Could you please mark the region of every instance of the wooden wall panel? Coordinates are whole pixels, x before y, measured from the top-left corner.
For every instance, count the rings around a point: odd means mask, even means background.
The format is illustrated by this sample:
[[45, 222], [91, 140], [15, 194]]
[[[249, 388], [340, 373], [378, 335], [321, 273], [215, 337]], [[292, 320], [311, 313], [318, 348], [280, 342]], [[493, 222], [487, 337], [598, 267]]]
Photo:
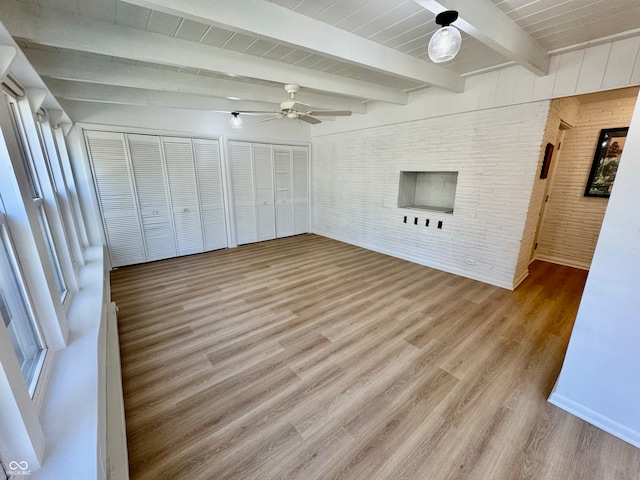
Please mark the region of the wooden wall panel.
[[606, 208], [609, 199], [583, 196], [601, 128], [628, 127], [636, 100], [635, 96], [582, 104], [579, 108], [579, 116], [574, 128], [566, 131], [563, 145], [552, 182], [550, 196], [536, 254], [536, 258], [586, 269], [590, 266]]

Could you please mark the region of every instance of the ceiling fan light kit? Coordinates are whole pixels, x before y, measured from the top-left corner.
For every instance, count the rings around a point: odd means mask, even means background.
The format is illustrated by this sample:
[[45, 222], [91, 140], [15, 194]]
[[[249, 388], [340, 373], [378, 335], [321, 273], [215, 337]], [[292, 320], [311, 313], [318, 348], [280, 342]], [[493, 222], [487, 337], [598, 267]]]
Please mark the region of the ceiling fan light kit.
[[231, 128], [238, 129], [242, 128], [243, 124], [243, 120], [239, 117], [239, 112], [231, 112], [232, 117], [230, 121]]
[[435, 63], [440, 63], [452, 60], [457, 54], [461, 47], [461, 35], [459, 30], [455, 27], [450, 25], [458, 18], [458, 11], [445, 11], [440, 13], [436, 17], [436, 23], [442, 27], [434, 33], [429, 42], [428, 49], [428, 54], [431, 60]]

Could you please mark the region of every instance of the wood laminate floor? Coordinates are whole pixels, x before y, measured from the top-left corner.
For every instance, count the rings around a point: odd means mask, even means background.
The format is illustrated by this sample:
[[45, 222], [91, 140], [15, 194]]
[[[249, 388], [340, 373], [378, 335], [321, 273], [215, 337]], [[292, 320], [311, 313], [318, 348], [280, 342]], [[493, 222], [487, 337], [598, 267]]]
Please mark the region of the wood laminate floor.
[[304, 235], [115, 270], [111, 275], [112, 297], [119, 307], [119, 322], [131, 479], [136, 480], [180, 479], [199, 480], [289, 480], [392, 480], [640, 479], [640, 450], [566, 413], [546, 401], [560, 370], [587, 272], [537, 261], [531, 267], [531, 275], [513, 292], [313, 235]]

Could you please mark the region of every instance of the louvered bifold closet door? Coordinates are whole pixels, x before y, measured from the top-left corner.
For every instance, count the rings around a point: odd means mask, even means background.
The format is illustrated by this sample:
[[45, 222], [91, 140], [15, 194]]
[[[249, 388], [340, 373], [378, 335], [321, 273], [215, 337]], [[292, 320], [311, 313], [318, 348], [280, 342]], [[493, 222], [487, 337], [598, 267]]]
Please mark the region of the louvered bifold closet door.
[[258, 241], [257, 232], [255, 200], [252, 160], [251, 157], [251, 144], [242, 142], [229, 142], [229, 150], [234, 216], [236, 237], [237, 244], [240, 245]]
[[224, 202], [220, 156], [219, 142], [215, 140], [193, 139], [193, 144], [196, 164], [197, 178], [204, 235], [204, 249], [207, 251], [224, 248], [228, 245], [227, 239], [224, 208]]
[[271, 145], [253, 144], [252, 147], [254, 171], [256, 203], [257, 223], [257, 237], [259, 241], [274, 239], [276, 235], [275, 226], [274, 191], [272, 151]]
[[202, 227], [199, 206], [195, 166], [193, 157], [191, 140], [187, 138], [161, 137], [164, 154], [172, 208], [173, 220], [175, 228], [178, 255], [184, 255], [203, 252], [204, 248]]
[[113, 267], [145, 262], [146, 258], [135, 195], [125, 143], [124, 134], [109, 132], [86, 131], [85, 134], [88, 151], [94, 175], [95, 184], [111, 261]]
[[139, 206], [148, 262], [168, 258], [175, 257], [177, 253], [167, 188], [165, 184], [164, 168], [160, 146], [160, 140], [158, 136], [128, 134], [127, 137]]
[[293, 235], [293, 214], [292, 191], [291, 147], [285, 146], [274, 146], [275, 186], [276, 224], [276, 234], [278, 238]]
[[293, 234], [295, 235], [310, 232], [309, 219], [309, 162], [308, 147], [292, 147], [293, 159]]

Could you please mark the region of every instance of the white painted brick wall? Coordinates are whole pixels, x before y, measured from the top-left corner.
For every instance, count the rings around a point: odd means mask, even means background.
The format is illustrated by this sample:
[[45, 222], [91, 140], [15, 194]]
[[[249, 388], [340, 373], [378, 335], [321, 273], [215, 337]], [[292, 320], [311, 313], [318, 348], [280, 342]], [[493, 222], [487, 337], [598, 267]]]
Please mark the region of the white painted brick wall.
[[566, 132], [558, 163], [552, 181], [550, 198], [547, 205], [537, 251], [536, 258], [588, 269], [594, 252], [608, 200], [604, 198], [585, 197], [584, 193], [601, 128], [628, 127], [636, 100], [636, 96], [593, 103], [585, 103], [580, 105], [578, 118], [574, 128]]
[[[537, 171], [541, 139], [546, 125], [549, 101], [495, 108], [317, 137], [313, 139], [313, 228], [316, 233], [440, 269], [508, 288], [512, 287], [535, 176]], [[397, 208], [397, 202], [400, 170], [419, 171], [459, 171], [454, 214], [449, 214]], [[419, 217], [419, 226], [413, 224], [413, 217]], [[437, 221], [443, 221], [443, 229], [437, 229]], [[405, 215], [409, 217], [408, 224], [402, 223]], [[429, 217], [430, 227], [423, 226]]]
[[[323, 149], [318, 159], [322, 165], [334, 166], [330, 159], [333, 152], [337, 170], [334, 180], [318, 166], [313, 172], [320, 177], [313, 186], [326, 188], [315, 197], [319, 200], [326, 194], [328, 201], [313, 210], [318, 216], [317, 231], [324, 234], [447, 270], [505, 286], [515, 286], [527, 275], [545, 183], [538, 178], [546, 143], [554, 143], [560, 118], [572, 124], [574, 100], [565, 101], [562, 97], [640, 84], [640, 35], [552, 56], [549, 75], [538, 77], [519, 65], [466, 78], [465, 93], [457, 94], [435, 88], [430, 88], [410, 94], [410, 102], [406, 107], [375, 102], [368, 104], [368, 113], [316, 125], [311, 131], [313, 145]], [[387, 229], [389, 217], [382, 219], [339, 218], [339, 213], [370, 212], [363, 207], [353, 210], [338, 205], [344, 197], [376, 206], [372, 196], [349, 191], [343, 183], [359, 173], [342, 172], [345, 163], [364, 164], [376, 158], [377, 152], [366, 153], [376, 140], [368, 132], [394, 132], [389, 135], [403, 135], [403, 126], [432, 120], [436, 123], [427, 123], [433, 130], [437, 124], [450, 122], [450, 117], [468, 119], [476, 112], [490, 112], [489, 108], [541, 101], [556, 98], [556, 111], [551, 112], [547, 126], [537, 139], [535, 153], [525, 158], [538, 160], [535, 169], [524, 188], [532, 195], [525, 201], [517, 191], [517, 211], [525, 203], [520, 232], [517, 237], [518, 250], [508, 268], [503, 259], [492, 267], [490, 255], [485, 261], [476, 261], [475, 266], [460, 265], [460, 253], [471, 239], [480, 241], [476, 250], [471, 243], [470, 250], [474, 255], [492, 241], [499, 230], [480, 223], [473, 215], [478, 209], [486, 215], [499, 209], [484, 197], [490, 196], [486, 178], [471, 169], [460, 180], [468, 189], [458, 193], [460, 200], [452, 223], [467, 234], [473, 230], [475, 237], [450, 238], [442, 231], [430, 237], [407, 238], [405, 231], [377, 235], [376, 225], [381, 222]], [[429, 132], [428, 138], [403, 137], [408, 144], [400, 149], [404, 154], [383, 153], [382, 168], [387, 168], [385, 188], [391, 190], [398, 187], [395, 175], [401, 168], [392, 166], [397, 162], [414, 163], [417, 152], [438, 146]], [[512, 247], [514, 235], [511, 223], [506, 237], [495, 239], [495, 244]], [[451, 151], [460, 153], [474, 137], [471, 133]], [[364, 154], [346, 146], [352, 139], [361, 145]], [[474, 198], [472, 185], [483, 189], [483, 198]], [[322, 210], [334, 208], [335, 219], [331, 221]], [[506, 148], [524, 148], [524, 142], [514, 145], [506, 144]], [[332, 192], [327, 183], [335, 180], [337, 191]], [[467, 157], [461, 154], [456, 157], [463, 166]], [[509, 119], [527, 124], [528, 117]], [[435, 245], [443, 251], [435, 253], [428, 249]], [[539, 123], [533, 122], [530, 128], [538, 132]], [[372, 188], [381, 188], [379, 181], [371, 183]], [[479, 122], [491, 122], [491, 114]], [[510, 257], [514, 254], [510, 249], [504, 254]], [[402, 242], [407, 242], [410, 248], [401, 247]], [[459, 215], [465, 214], [463, 225]], [[531, 132], [524, 124], [519, 126]], [[501, 220], [510, 221], [495, 214]]]

